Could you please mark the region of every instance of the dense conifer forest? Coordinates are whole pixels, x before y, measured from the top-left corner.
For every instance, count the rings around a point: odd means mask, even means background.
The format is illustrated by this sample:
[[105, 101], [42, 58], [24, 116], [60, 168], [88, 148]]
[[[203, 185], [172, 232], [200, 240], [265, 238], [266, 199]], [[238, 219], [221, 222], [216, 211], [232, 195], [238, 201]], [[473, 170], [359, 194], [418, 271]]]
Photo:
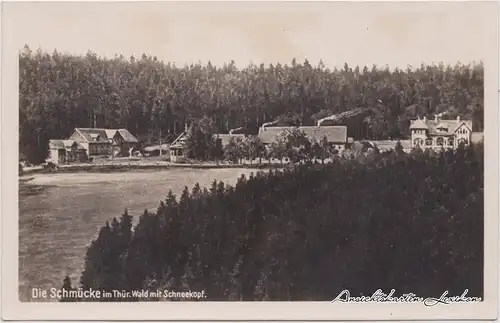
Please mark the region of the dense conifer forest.
[[63, 282], [66, 289], [77, 287], [110, 290], [159, 289], [205, 291], [208, 300], [332, 300], [342, 289], [349, 289], [352, 295], [370, 295], [379, 288], [387, 292], [394, 288], [397, 294], [412, 293], [424, 297], [438, 297], [447, 289], [451, 295], [460, 295], [468, 288], [470, 296], [483, 296], [483, 214], [484, 210], [483, 145], [479, 143], [465, 147], [461, 144], [456, 151], [429, 152], [417, 149], [407, 154], [398, 148], [394, 151], [359, 155], [355, 158], [339, 158], [330, 164], [308, 164], [240, 178], [234, 188], [215, 181], [209, 189], [196, 185], [190, 190], [186, 187], [178, 199], [170, 191], [154, 213], [145, 211], [133, 229], [131, 214], [127, 213], [105, 225], [87, 250], [85, 267], [79, 283], [72, 287], [68, 279]]
[[446, 112], [451, 118], [458, 115], [474, 121], [474, 131], [481, 131], [483, 126], [483, 64], [475, 64], [446, 66], [442, 63], [402, 69], [372, 66], [350, 66], [346, 63], [342, 69], [327, 69], [321, 62], [314, 66], [307, 61], [294, 60], [287, 64], [252, 65], [239, 70], [232, 61], [221, 67], [201, 63], [180, 67], [143, 54], [140, 58], [118, 56], [114, 58], [102, 58], [91, 52], [84, 56], [64, 54], [55, 51], [51, 54], [41, 50], [33, 51], [26, 47], [19, 54], [20, 126], [20, 152], [30, 163], [40, 163], [46, 158], [48, 139], [66, 138], [75, 127], [88, 127], [127, 128], [144, 142], [156, 142], [161, 136], [165, 142], [182, 132], [185, 124], [204, 117], [209, 119], [216, 132], [227, 133], [229, 129], [243, 127], [252, 134], [262, 123], [282, 118], [289, 122], [307, 125], [325, 116], [358, 108], [372, 108], [376, 113], [371, 116], [363, 133], [364, 139], [402, 138], [408, 135], [409, 119], [420, 115]]

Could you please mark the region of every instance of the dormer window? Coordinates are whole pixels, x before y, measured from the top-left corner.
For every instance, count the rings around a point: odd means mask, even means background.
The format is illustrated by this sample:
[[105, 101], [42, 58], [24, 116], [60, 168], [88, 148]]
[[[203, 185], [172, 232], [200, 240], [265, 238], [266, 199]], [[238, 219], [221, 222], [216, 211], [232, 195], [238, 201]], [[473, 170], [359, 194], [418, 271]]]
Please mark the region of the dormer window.
[[100, 137], [99, 134], [90, 134], [91, 139], [94, 141], [99, 141]]
[[439, 132], [447, 132], [448, 130], [448, 129], [447, 125], [446, 125], [442, 123], [441, 123], [437, 125], [436, 128]]

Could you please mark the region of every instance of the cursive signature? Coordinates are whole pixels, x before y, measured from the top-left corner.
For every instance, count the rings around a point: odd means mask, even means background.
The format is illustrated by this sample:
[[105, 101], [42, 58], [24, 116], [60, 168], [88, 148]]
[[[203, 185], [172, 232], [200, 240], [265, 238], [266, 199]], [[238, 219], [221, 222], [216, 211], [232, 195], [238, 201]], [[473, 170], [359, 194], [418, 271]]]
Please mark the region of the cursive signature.
[[467, 289], [459, 296], [448, 296], [449, 291], [445, 291], [439, 298], [430, 297], [426, 298], [420, 297], [413, 293], [407, 293], [399, 296], [395, 296], [395, 290], [393, 289], [387, 294], [380, 289], [376, 290], [372, 295], [366, 296], [351, 296], [350, 291], [346, 289], [339, 293], [331, 302], [332, 303], [338, 302], [345, 303], [367, 303], [371, 302], [378, 303], [386, 302], [399, 303], [412, 303], [419, 302], [428, 307], [434, 306], [438, 304], [465, 303], [479, 302], [483, 300], [479, 297], [467, 297], [468, 289]]
[[438, 304], [445, 304], [447, 305], [453, 303], [467, 303], [480, 302], [482, 298], [478, 297], [467, 297], [468, 289], [467, 289], [459, 296], [448, 296], [449, 292], [447, 291], [443, 292], [443, 294], [438, 298], [429, 297], [424, 300], [424, 305], [430, 307], [430, 306], [434, 306]]
[[394, 296], [396, 290], [392, 289], [389, 294], [384, 293], [381, 289], [377, 289], [372, 295], [368, 296], [351, 296], [349, 290], [343, 290], [336, 298], [331, 301], [331, 303], [338, 302], [348, 303], [351, 302], [388, 302], [407, 303], [422, 302], [424, 298], [418, 297], [412, 293], [403, 294], [399, 296]]

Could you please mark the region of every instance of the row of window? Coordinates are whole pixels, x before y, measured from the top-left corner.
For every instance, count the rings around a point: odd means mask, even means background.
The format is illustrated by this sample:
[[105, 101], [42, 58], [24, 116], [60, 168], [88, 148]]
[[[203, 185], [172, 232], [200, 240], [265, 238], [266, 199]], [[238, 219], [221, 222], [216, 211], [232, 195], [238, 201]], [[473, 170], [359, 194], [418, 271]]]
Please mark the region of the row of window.
[[109, 144], [92, 144], [90, 145], [89, 146], [89, 150], [91, 154], [94, 153], [98, 153], [103, 151], [104, 150], [108, 150], [111, 148]]
[[[443, 137], [437, 137], [435, 145], [440, 146], [444, 146], [446, 142], [448, 146], [454, 146], [454, 139], [449, 137], [446, 141]], [[424, 140], [420, 138], [416, 138], [414, 141], [414, 146], [423, 146]], [[425, 145], [428, 146], [433, 146], [435, 141], [431, 138], [427, 138], [425, 141]], [[459, 144], [463, 142], [464, 144], [468, 144], [468, 140], [466, 139], [459, 139], [458, 142]]]
[[[413, 131], [414, 134], [425, 134], [427, 130], [415, 129]], [[468, 132], [468, 130], [463, 128], [457, 131], [458, 134], [467, 134]], [[443, 128], [439, 128], [436, 130], [447, 132], [448, 130], [449, 129]]]

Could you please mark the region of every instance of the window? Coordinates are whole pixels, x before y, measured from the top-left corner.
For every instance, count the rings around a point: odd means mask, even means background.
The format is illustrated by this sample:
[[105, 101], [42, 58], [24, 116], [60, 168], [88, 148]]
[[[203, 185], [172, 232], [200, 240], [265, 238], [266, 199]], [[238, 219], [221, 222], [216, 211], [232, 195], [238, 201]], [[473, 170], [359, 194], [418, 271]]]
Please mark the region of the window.
[[444, 139], [442, 137], [438, 137], [436, 140], [436, 144], [439, 146], [443, 146], [444, 144]]
[[432, 146], [433, 144], [433, 139], [429, 137], [427, 138], [426, 139], [426, 143], [425, 141], [426, 146]]
[[449, 139], [448, 137], [448, 146], [454, 146], [454, 140], [451, 136]]
[[418, 138], [414, 140], [414, 146], [422, 146], [423, 144], [423, 140], [420, 138]]

